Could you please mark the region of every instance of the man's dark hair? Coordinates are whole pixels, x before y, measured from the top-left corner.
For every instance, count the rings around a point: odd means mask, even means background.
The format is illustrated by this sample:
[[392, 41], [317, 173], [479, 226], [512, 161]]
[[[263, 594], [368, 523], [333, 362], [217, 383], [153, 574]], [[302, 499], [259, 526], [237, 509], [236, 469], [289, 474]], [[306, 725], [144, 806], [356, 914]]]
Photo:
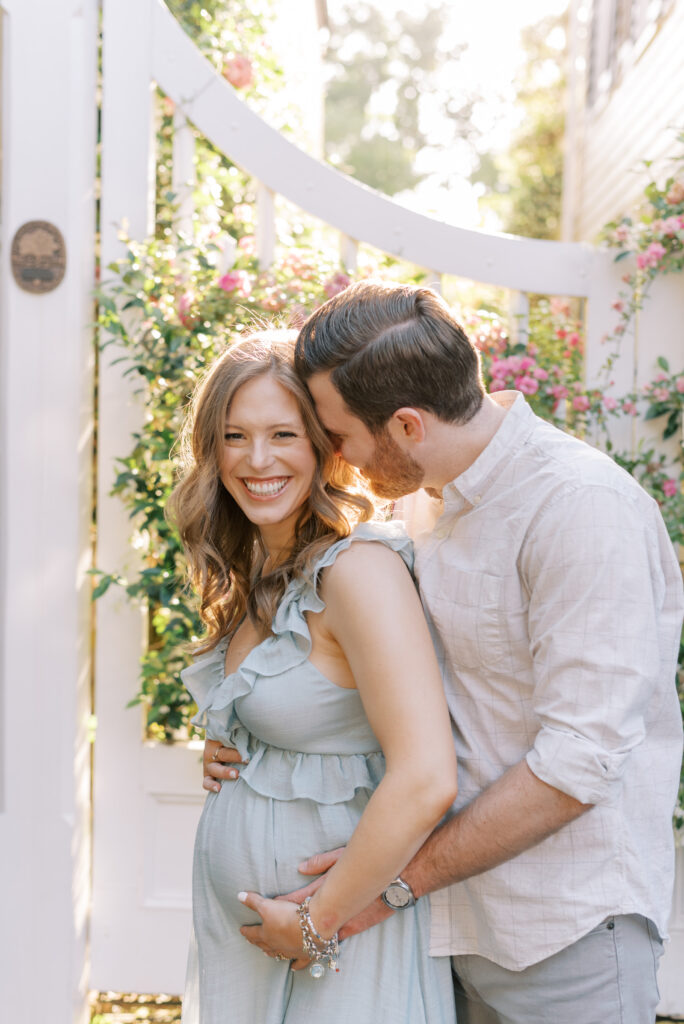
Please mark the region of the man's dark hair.
[[477, 351], [440, 297], [429, 288], [366, 281], [355, 284], [328, 301], [309, 317], [300, 331], [295, 348], [295, 368], [304, 381], [319, 372], [329, 371], [333, 383], [351, 412], [360, 418], [373, 433], [379, 432], [397, 409], [405, 406], [421, 408], [448, 422], [465, 423], [475, 415], [482, 405], [484, 390]]

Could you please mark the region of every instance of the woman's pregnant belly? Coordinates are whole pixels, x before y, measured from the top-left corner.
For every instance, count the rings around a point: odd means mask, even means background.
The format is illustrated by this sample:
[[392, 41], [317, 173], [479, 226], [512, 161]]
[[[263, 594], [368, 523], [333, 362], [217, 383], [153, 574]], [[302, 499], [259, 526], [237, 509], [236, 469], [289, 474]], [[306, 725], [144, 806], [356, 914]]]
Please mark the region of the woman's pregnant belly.
[[368, 790], [358, 789], [352, 799], [334, 804], [323, 804], [306, 799], [278, 800], [256, 793], [240, 779], [233, 783], [223, 782], [220, 792], [207, 797], [196, 838], [193, 877], [193, 899], [195, 904], [218, 901], [224, 914], [245, 925], [251, 914], [256, 922], [259, 918], [236, 900], [238, 891], [255, 891], [267, 896], [273, 896], [300, 888], [312, 879], [297, 872], [297, 865], [311, 855], [345, 845], [354, 830], [371, 794]]

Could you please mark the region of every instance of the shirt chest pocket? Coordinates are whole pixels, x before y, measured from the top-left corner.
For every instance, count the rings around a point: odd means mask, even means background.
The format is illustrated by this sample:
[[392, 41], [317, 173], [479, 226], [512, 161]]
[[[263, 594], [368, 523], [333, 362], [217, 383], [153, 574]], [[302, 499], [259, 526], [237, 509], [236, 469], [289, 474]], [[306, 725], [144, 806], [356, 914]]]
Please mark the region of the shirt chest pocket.
[[436, 578], [424, 586], [421, 579], [421, 594], [428, 614], [439, 636], [449, 662], [456, 668], [471, 669], [493, 667], [501, 661], [508, 646], [503, 613], [504, 581], [502, 577], [482, 572], [471, 572], [451, 567], [448, 572], [437, 574]]

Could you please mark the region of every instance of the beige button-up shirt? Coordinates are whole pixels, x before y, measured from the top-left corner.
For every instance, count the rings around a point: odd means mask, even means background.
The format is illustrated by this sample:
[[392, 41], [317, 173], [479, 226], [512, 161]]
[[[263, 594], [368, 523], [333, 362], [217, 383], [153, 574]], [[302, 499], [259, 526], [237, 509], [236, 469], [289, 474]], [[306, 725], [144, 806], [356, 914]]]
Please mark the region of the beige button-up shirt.
[[573, 943], [610, 914], [638, 913], [650, 918], [665, 936], [673, 885], [674, 853], [671, 819], [682, 754], [682, 721], [674, 682], [683, 606], [681, 572], [657, 505], [633, 479], [605, 455], [537, 418], [519, 394], [502, 392], [496, 398], [510, 409], [493, 439], [473, 465], [444, 489], [444, 511], [433, 530], [417, 540], [416, 574], [441, 661], [459, 761], [458, 811], [523, 757], [537, 777], [594, 808], [541, 843], [504, 864], [432, 895], [432, 955], [477, 953], [511, 970], [520, 970]]

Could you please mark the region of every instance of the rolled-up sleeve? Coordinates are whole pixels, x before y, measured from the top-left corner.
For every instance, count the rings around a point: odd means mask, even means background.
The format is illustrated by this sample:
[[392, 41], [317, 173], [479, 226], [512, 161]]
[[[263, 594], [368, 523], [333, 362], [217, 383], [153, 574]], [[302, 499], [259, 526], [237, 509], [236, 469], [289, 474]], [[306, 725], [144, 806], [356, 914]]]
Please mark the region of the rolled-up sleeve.
[[666, 591], [661, 560], [657, 506], [644, 496], [596, 484], [563, 491], [538, 514], [520, 554], [520, 568], [529, 596], [529, 639], [534, 668], [534, 708], [540, 727], [526, 759], [530, 770], [541, 780], [586, 804], [608, 804], [614, 799], [631, 751], [645, 738], [645, 714], [651, 702], [663, 699], [665, 682], [658, 641], [659, 615]]

